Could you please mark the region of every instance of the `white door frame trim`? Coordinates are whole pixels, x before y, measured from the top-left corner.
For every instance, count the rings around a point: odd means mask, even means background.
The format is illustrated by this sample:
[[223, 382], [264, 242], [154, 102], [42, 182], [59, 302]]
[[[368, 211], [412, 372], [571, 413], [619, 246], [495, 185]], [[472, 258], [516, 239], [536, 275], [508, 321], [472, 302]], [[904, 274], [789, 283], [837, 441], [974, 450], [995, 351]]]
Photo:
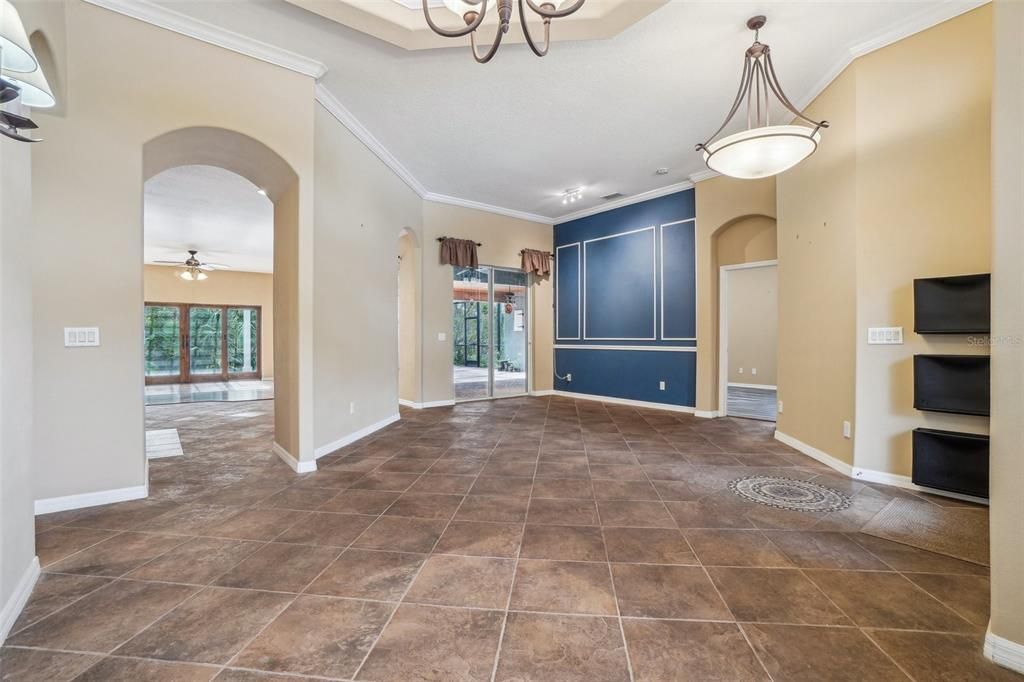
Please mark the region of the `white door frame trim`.
[[719, 288], [718, 292], [719, 304], [719, 338], [718, 361], [719, 376], [718, 385], [718, 414], [723, 417], [728, 416], [727, 403], [728, 376], [728, 342], [729, 338], [728, 321], [728, 276], [731, 271], [772, 267], [778, 267], [778, 259], [719, 266]]

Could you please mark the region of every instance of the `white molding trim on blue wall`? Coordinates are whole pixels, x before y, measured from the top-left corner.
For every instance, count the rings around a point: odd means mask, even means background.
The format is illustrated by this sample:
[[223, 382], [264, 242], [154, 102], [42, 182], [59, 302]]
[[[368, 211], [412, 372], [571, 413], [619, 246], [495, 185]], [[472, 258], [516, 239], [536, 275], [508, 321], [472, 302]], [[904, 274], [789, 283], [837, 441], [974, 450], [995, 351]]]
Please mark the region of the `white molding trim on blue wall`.
[[698, 267], [696, 221], [695, 216], [694, 218], [661, 224], [659, 228], [659, 234], [661, 245], [659, 260], [659, 273], [661, 294], [660, 299], [660, 325], [661, 341], [697, 341], [696, 337], [665, 337], [665, 301], [664, 268], [665, 257], [664, 236], [665, 228], [691, 223], [693, 234], [694, 256], [694, 267], [693, 271], [694, 279], [694, 330], [697, 326], [697, 313], [699, 301], [698, 294], [698, 284], [697, 271]]
[[596, 350], [629, 351], [664, 352], [682, 352], [695, 353], [697, 350], [695, 346], [647, 346], [600, 345], [586, 344], [556, 344], [553, 346], [555, 350]]
[[12, 594], [0, 609], [0, 644], [3, 644], [31, 595], [33, 589], [40, 575], [40, 565], [38, 556], [33, 556], [18, 582]]
[[397, 413], [386, 418], [325, 445], [315, 448], [314, 454], [316, 459], [323, 457], [332, 453], [343, 447], [368, 436], [400, 420], [400, 414]]
[[575, 393], [564, 391], [556, 390], [549, 393], [551, 395], [589, 401], [606, 403], [661, 410], [691, 414], [695, 414], [696, 411], [694, 407], [676, 405], [672, 404], [651, 402], [589, 394]]
[[571, 337], [564, 337], [560, 335], [560, 329], [559, 325], [560, 319], [557, 297], [558, 293], [556, 289], [555, 311], [556, 341], [565, 340], [581, 340], [582, 330], [582, 314], [583, 310], [582, 293], [582, 243], [576, 242], [556, 247], [555, 252], [556, 253], [555, 260], [556, 269], [555, 276], [557, 286], [557, 279], [561, 270], [560, 261], [562, 249], [576, 248], [577, 252], [577, 320], [576, 335]]
[[144, 22], [183, 35], [311, 77], [318, 80], [326, 74], [328, 68], [322, 62], [205, 22], [145, 0], [84, 0], [88, 3]]
[[307, 461], [300, 461], [293, 456], [282, 446], [275, 441], [272, 446], [273, 452], [293, 470], [297, 473], [311, 473], [317, 471], [317, 465], [315, 460]]
[[42, 499], [34, 501], [34, 514], [38, 515], [115, 503], [144, 498], [148, 496], [148, 484], [117, 489], [70, 495], [66, 496]]
[[1020, 673], [1024, 673], [1024, 644], [1015, 642], [996, 635], [989, 629], [986, 633], [983, 651], [985, 657], [998, 665]]
[[[658, 295], [657, 262], [658, 243], [656, 226], [651, 226], [630, 230], [583, 241], [582, 288], [583, 296], [582, 300], [583, 312], [583, 340], [592, 341], [657, 341]], [[653, 298], [652, 303], [653, 308], [652, 333], [650, 337], [625, 337], [621, 338], [601, 337], [592, 337], [587, 334], [587, 298], [586, 293], [587, 275], [587, 246], [594, 242], [610, 240], [648, 231], [652, 232], [652, 254], [651, 271]]]

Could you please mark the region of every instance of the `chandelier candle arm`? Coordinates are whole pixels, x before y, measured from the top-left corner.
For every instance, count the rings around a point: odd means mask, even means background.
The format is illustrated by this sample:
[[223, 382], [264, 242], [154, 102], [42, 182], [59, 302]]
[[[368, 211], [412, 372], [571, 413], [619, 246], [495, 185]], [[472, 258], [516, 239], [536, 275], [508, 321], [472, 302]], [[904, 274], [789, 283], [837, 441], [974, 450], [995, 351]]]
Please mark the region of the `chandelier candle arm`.
[[[542, 57], [548, 54], [551, 40], [550, 23], [552, 19], [569, 16], [579, 10], [587, 0], [576, 0], [569, 6], [562, 9], [557, 8], [564, 0], [541, 0], [539, 5], [533, 0], [444, 0], [445, 6], [454, 13], [461, 16], [466, 25], [464, 29], [446, 29], [439, 26], [430, 15], [429, 0], [422, 0], [422, 6], [425, 19], [432, 31], [444, 37], [456, 38], [469, 35], [471, 51], [475, 60], [480, 63], [487, 63], [493, 58], [501, 44], [503, 35], [509, 31], [513, 10], [513, 4], [518, 1], [520, 21], [527, 45], [537, 56]], [[494, 4], [498, 13], [498, 31], [489, 49], [482, 56], [477, 49], [476, 32], [483, 22], [489, 4]], [[535, 40], [529, 29], [524, 3], [541, 18], [544, 24], [544, 43], [542, 48]]]
[[487, 52], [482, 56], [478, 53], [475, 38], [476, 32], [470, 33], [471, 48], [474, 58], [477, 62], [483, 64], [488, 62], [493, 58], [501, 44], [504, 35], [507, 31], [507, 24], [503, 24], [499, 23], [493, 43]]
[[531, 0], [525, 0], [531, 10], [541, 16], [549, 19], [566, 17], [578, 11], [583, 5], [586, 0], [578, 0], [572, 6], [559, 10], [550, 2], [542, 2], [539, 6]]
[[519, 14], [525, 38], [528, 45], [535, 54], [540, 57], [546, 56], [550, 47], [550, 27], [551, 19], [545, 16], [543, 19], [544, 27], [544, 45], [543, 49], [539, 48], [532, 37], [527, 21], [524, 0], [519, 0]]
[[[480, 0], [480, 11], [477, 13], [469, 12], [463, 17], [467, 24], [466, 28], [453, 30], [445, 29], [437, 25], [431, 17], [428, 4], [428, 0], [422, 0], [422, 6], [425, 18], [428, 25], [434, 32], [445, 37], [456, 38], [471, 34], [482, 24], [486, 14], [488, 0]], [[472, 4], [473, 0], [469, 0]]]

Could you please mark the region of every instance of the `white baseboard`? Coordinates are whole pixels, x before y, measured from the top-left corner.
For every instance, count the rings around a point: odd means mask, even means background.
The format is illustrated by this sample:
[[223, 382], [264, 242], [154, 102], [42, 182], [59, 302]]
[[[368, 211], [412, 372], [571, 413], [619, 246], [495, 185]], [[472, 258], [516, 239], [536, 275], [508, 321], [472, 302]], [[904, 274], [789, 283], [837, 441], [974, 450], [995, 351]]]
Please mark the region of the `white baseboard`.
[[418, 403], [408, 400], [403, 399], [399, 399], [399, 405], [415, 409], [419, 409], [417, 407]]
[[314, 453], [316, 460], [332, 453], [343, 447], [368, 436], [379, 430], [384, 428], [400, 420], [400, 414], [395, 414], [380, 421], [362, 429], [325, 445], [315, 449]]
[[695, 410], [694, 413], [696, 417], [700, 418], [711, 419], [718, 418], [724, 415], [719, 411]]
[[144, 498], [148, 496], [148, 485], [143, 485], [124, 488], [36, 500], [34, 504], [34, 513], [37, 515], [102, 505]]
[[989, 500], [968, 495], [939, 490], [914, 484], [909, 476], [893, 474], [879, 471], [860, 468], [853, 468], [852, 478], [862, 481], [882, 484], [925, 493], [961, 500], [983, 505], [989, 505]]
[[1020, 673], [1024, 673], [1024, 644], [1014, 642], [998, 636], [989, 630], [986, 634], [984, 644], [984, 656], [998, 665]]
[[0, 645], [4, 642], [29, 598], [40, 574], [40, 566], [38, 557], [34, 556], [19, 581], [14, 591], [5, 604], [0, 609]]
[[546, 397], [556, 395], [556, 391], [549, 389], [545, 390], [539, 390], [531, 391], [530, 395], [534, 397]]
[[822, 463], [847, 476], [852, 478], [854, 470], [852, 466], [822, 451], [780, 431], [776, 430], [775, 435], [775, 439]]
[[399, 400], [400, 404], [410, 408], [420, 410], [441, 407], [450, 407], [456, 405], [456, 401], [454, 400], [432, 401], [434, 402], [417, 403], [410, 401], [403, 401]]
[[728, 382], [727, 385], [729, 387], [764, 390], [773, 391], [777, 391], [777, 385], [765, 385], [745, 383]]
[[291, 468], [297, 473], [311, 473], [317, 470], [316, 461], [300, 461], [293, 456], [282, 446], [274, 442], [272, 448], [274, 453]]
[[692, 407], [661, 403], [642, 401], [597, 395], [576, 393], [556, 390], [551, 392], [552, 395], [576, 399], [646, 408], [685, 413], [690, 414], [696, 414], [696, 409]]

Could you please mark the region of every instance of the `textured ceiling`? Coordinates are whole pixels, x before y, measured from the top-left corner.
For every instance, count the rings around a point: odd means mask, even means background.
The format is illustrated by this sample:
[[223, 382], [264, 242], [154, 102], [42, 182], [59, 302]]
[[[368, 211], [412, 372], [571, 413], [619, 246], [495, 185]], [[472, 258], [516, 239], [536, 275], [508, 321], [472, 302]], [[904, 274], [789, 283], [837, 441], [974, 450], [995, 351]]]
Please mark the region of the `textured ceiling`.
[[[207, 2], [160, 0], [169, 7], [202, 20], [321, 61], [330, 69], [322, 83], [428, 191], [552, 218], [566, 214], [559, 196], [564, 189], [583, 185], [586, 195], [572, 208], [584, 210], [602, 205], [601, 196], [616, 192], [632, 196], [684, 181], [705, 168], [694, 146], [718, 127], [736, 92], [744, 51], [753, 38], [744, 25], [749, 15], [768, 14], [762, 40], [770, 44], [782, 84], [795, 102], [805, 104], [865, 43], [884, 44], [886, 37], [922, 23], [919, 18], [977, 5], [973, 2], [839, 0], [831, 2], [696, 2], [673, 0], [609, 40], [556, 43], [547, 58], [535, 58], [524, 45], [506, 45], [487, 66], [473, 62], [466, 39], [452, 39], [452, 49], [407, 51], [283, 2]], [[671, 169], [666, 177], [654, 174], [659, 166]]]
[[146, 182], [144, 197], [144, 263], [151, 263], [155, 260], [185, 261], [189, 249], [197, 249], [201, 261], [224, 264], [237, 271], [273, 272], [273, 205], [269, 199], [257, 192], [258, 188], [248, 180], [227, 170], [210, 166], [192, 165], [173, 168], [157, 175]]

